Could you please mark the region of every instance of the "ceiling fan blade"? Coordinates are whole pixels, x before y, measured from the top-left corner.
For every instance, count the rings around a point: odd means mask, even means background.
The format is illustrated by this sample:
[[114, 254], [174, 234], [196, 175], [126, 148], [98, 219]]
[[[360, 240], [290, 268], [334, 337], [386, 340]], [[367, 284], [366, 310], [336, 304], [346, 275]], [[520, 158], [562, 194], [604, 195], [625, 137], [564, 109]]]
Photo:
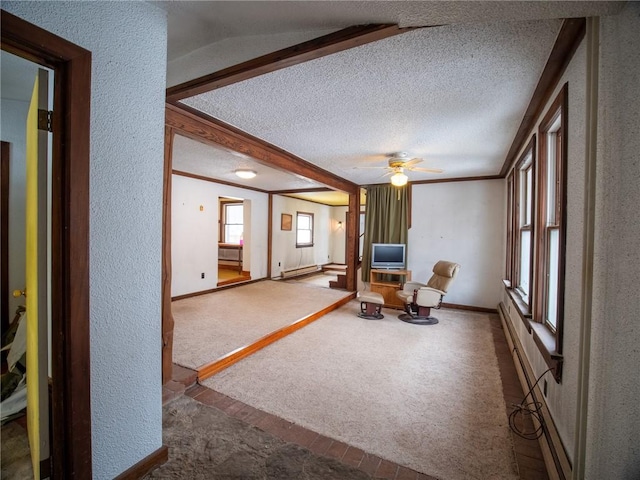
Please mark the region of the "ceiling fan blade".
[[405, 168], [412, 167], [412, 166], [417, 164], [423, 162], [423, 159], [421, 158], [414, 158], [404, 163], [403, 167]]
[[386, 169], [390, 167], [386, 166], [355, 166], [352, 168], [357, 169]]
[[443, 170], [440, 169], [428, 168], [415, 167], [411, 168], [412, 171], [416, 171], [430, 173], [443, 173]]

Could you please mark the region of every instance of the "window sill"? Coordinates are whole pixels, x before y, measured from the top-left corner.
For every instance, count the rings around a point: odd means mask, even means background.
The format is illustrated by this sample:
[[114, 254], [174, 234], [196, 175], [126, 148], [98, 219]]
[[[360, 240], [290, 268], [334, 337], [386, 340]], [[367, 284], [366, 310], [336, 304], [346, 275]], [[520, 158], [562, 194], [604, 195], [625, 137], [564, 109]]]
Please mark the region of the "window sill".
[[530, 322], [533, 333], [533, 338], [545, 361], [548, 367], [552, 369], [552, 373], [557, 383], [560, 383], [562, 372], [563, 357], [556, 349], [556, 339], [554, 334], [543, 324], [531, 321], [533, 322]]
[[523, 301], [522, 297], [518, 294], [516, 290], [510, 287], [511, 283], [507, 280], [503, 280], [507, 292], [514, 304], [520, 318], [527, 329], [528, 333], [531, 333], [531, 318], [532, 316], [530, 310], [529, 305]]

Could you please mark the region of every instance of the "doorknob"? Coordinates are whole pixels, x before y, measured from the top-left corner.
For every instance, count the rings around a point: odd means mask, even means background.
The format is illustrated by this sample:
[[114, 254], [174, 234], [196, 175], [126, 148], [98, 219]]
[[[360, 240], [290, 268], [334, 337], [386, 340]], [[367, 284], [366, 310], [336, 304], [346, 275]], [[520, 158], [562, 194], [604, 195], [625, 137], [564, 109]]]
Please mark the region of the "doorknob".
[[20, 290], [18, 289], [14, 290], [12, 294], [14, 298], [19, 298], [17, 297], [24, 296], [26, 299], [26, 286], [24, 290]]

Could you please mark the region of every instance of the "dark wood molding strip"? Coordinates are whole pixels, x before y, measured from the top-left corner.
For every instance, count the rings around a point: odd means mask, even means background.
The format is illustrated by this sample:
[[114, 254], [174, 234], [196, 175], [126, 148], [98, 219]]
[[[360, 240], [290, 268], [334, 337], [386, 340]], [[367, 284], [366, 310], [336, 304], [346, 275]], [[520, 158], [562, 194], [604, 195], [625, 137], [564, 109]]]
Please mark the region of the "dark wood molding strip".
[[231, 182], [226, 181], [200, 175], [182, 171], [178, 170], [172, 170], [171, 172], [172, 174], [191, 178], [218, 184], [225, 185], [248, 190], [256, 191], [262, 193], [268, 194], [269, 192], [265, 190], [245, 185], [238, 184]]
[[164, 148], [163, 204], [162, 255], [162, 358], [162, 376], [161, 381], [163, 385], [172, 380], [173, 356], [173, 346], [174, 320], [172, 313], [171, 303], [172, 257], [171, 253], [172, 245], [171, 241], [172, 223], [171, 211], [172, 189], [172, 175], [171, 177], [174, 133], [170, 127], [165, 127]]
[[443, 308], [447, 308], [461, 310], [471, 311], [485, 313], [497, 313], [497, 308], [491, 308], [474, 306], [457, 304], [447, 303], [443, 302], [441, 305]]
[[525, 303], [517, 292], [514, 288], [509, 288], [505, 286], [505, 290], [511, 299], [513, 303], [519, 317], [527, 329], [528, 333], [531, 333], [531, 320], [532, 316], [529, 305]]
[[136, 480], [140, 479], [157, 467], [167, 462], [168, 458], [168, 447], [164, 445], [116, 477], [115, 480]]
[[413, 30], [415, 27], [401, 28], [394, 24], [375, 24], [354, 26], [274, 52], [253, 59], [169, 88], [167, 90], [167, 101], [171, 103], [235, 83], [342, 51]]
[[302, 198], [296, 197], [292, 195], [286, 194], [280, 194], [285, 197], [295, 199], [293, 200], [303, 201], [330, 207], [346, 207], [349, 205], [347, 204], [337, 205], [333, 204], [329, 204], [318, 200], [314, 200], [306, 198]]
[[264, 281], [269, 278], [258, 278], [260, 279], [255, 279], [239, 282], [233, 284], [220, 286], [217, 288], [200, 291], [171, 297], [171, 301], [176, 301], [194, 297], [204, 295], [221, 291], [225, 289], [232, 288], [258, 282]]
[[193, 139], [216, 146], [221, 146], [249, 156], [260, 163], [270, 167], [288, 172], [295, 175], [300, 175], [328, 186], [348, 193], [358, 191], [357, 185], [323, 169], [263, 140], [258, 138], [195, 109], [186, 106], [167, 104], [165, 122], [178, 133]]
[[2, 332], [6, 332], [10, 324], [9, 315], [9, 270], [8, 266], [9, 258], [9, 248], [8, 244], [9, 240], [9, 199], [10, 177], [10, 143], [2, 141], [0, 148], [0, 263], [1, 267], [0, 278], [0, 327]]
[[550, 98], [554, 89], [572, 58], [577, 48], [584, 37], [586, 30], [586, 18], [575, 18], [573, 19], [565, 19], [561, 28], [526, 111], [522, 121], [501, 169], [500, 176], [505, 177], [511, 166], [534, 128], [536, 119], [540, 117], [542, 110]]
[[486, 176], [462, 177], [442, 179], [434, 179], [417, 181], [413, 181], [409, 182], [410, 185], [431, 184], [445, 183], [456, 182], [481, 181], [486, 180], [497, 180], [505, 178], [500, 175], [488, 175]]
[[270, 193], [280, 195], [284, 195], [300, 193], [326, 192], [330, 191], [334, 191], [336, 190], [326, 187], [317, 187], [313, 188], [300, 189], [290, 190], [280, 190], [270, 191]]
[[90, 363], [89, 256], [89, 181], [90, 157], [91, 52], [3, 10], [0, 16], [0, 30], [2, 49], [42, 65], [52, 68], [55, 72], [53, 133], [51, 270], [52, 326], [52, 366], [54, 382], [52, 388], [52, 444], [53, 478], [84, 479], [92, 477], [92, 459]]
[[200, 382], [208, 378], [267, 346], [284, 337], [300, 329], [352, 300], [357, 296], [355, 292], [334, 303], [317, 312], [306, 316], [296, 321], [291, 324], [269, 333], [253, 343], [237, 349], [211, 363], [198, 368], [198, 381]]

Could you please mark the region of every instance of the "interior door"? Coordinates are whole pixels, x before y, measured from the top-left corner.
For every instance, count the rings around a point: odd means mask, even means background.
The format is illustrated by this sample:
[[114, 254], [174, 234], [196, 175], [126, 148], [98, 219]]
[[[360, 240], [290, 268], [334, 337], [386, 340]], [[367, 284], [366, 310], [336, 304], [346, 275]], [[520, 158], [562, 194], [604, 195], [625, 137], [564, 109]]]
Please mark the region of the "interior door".
[[27, 419], [29, 440], [34, 476], [37, 480], [41, 478], [41, 461], [49, 459], [49, 418], [47, 381], [48, 375], [48, 296], [47, 259], [48, 237], [47, 231], [48, 191], [48, 130], [39, 130], [39, 112], [48, 112], [48, 72], [40, 68], [35, 80], [27, 119], [26, 136], [26, 273], [27, 365]]

